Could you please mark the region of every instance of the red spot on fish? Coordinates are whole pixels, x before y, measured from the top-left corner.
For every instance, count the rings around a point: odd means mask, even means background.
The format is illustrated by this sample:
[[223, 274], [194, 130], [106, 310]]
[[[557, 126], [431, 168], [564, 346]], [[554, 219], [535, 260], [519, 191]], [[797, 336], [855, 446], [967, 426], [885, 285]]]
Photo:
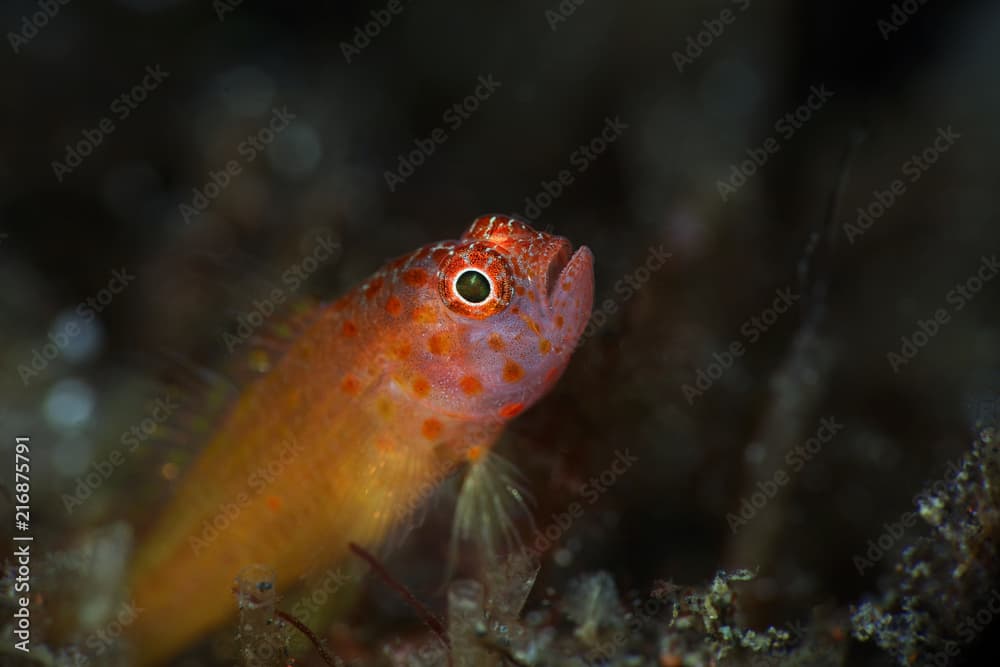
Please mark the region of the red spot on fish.
[[406, 284], [412, 287], [419, 287], [425, 285], [428, 279], [427, 274], [423, 269], [411, 269], [403, 273], [402, 278]]
[[523, 411], [524, 407], [523, 403], [519, 402], [511, 403], [504, 406], [499, 410], [499, 415], [504, 418], [511, 418], [519, 414]]
[[360, 392], [361, 384], [359, 380], [354, 375], [347, 375], [341, 383], [341, 390], [350, 395], [356, 395]]
[[561, 369], [558, 367], [552, 367], [547, 373], [544, 379], [544, 384], [550, 384], [556, 380], [559, 377]]
[[433, 418], [429, 418], [424, 421], [422, 425], [421, 431], [424, 437], [430, 440], [438, 438], [443, 430], [443, 426], [441, 422]]
[[341, 331], [345, 337], [353, 337], [357, 335], [358, 331], [357, 327], [352, 320], [347, 320], [343, 323]]
[[385, 307], [386, 310], [390, 315], [395, 317], [400, 315], [402, 311], [402, 304], [399, 298], [392, 296], [387, 301]]
[[430, 392], [430, 384], [425, 378], [419, 377], [414, 380], [412, 385], [414, 393], [421, 398], [428, 396]]
[[470, 396], [478, 394], [482, 391], [483, 388], [481, 383], [477, 378], [470, 376], [465, 376], [460, 381], [460, 388], [465, 394]]
[[502, 351], [505, 347], [503, 340], [499, 334], [495, 333], [491, 333], [488, 339], [488, 343], [491, 348], [496, 351]]
[[519, 381], [524, 377], [524, 369], [518, 364], [512, 360], [508, 359], [504, 366], [502, 375], [505, 382], [511, 383]]
[[282, 503], [281, 498], [273, 495], [269, 495], [266, 499], [267, 507], [272, 511], [277, 511], [281, 509]]

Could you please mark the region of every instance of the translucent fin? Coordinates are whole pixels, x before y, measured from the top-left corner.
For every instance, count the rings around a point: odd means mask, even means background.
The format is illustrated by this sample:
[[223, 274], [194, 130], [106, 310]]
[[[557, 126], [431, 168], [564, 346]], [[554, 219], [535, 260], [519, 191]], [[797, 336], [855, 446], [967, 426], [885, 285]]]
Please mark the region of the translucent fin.
[[486, 452], [470, 465], [463, 480], [456, 505], [449, 551], [448, 578], [452, 575], [458, 562], [459, 550], [463, 543], [471, 543], [484, 563], [495, 565], [501, 561], [504, 553], [510, 553], [523, 545], [515, 519], [519, 516], [526, 516], [534, 529], [534, 521], [529, 506], [534, 505], [534, 500], [524, 488], [524, 477], [513, 464], [494, 452]]

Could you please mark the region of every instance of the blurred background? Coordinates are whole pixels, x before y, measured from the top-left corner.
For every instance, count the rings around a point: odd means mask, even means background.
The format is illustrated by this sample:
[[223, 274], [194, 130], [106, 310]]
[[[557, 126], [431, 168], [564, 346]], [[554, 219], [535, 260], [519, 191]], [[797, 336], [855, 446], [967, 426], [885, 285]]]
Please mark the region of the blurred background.
[[[197, 442], [144, 436], [79, 506], [65, 500], [150, 414], [150, 402], [185, 369], [218, 369], [240, 351], [227, 342], [261, 290], [297, 269], [296, 293], [332, 300], [392, 258], [430, 242], [457, 237], [480, 213], [509, 212], [593, 250], [596, 260], [595, 316], [565, 376], [552, 394], [512, 424], [499, 449], [527, 476], [539, 525], [550, 523], [626, 447], [640, 462], [611, 484], [546, 553], [528, 609], [550, 604], [586, 572], [607, 571], [622, 595], [646, 595], [658, 580], [701, 586], [723, 568], [748, 568], [758, 575], [739, 590], [748, 627], [780, 626], [821, 609], [843, 621], [843, 665], [892, 665], [899, 657], [849, 636], [848, 609], [881, 591], [906, 541], [928, 533], [920, 520], [867, 568], [857, 562], [927, 485], [942, 479], [1000, 412], [1000, 298], [996, 155], [1000, 144], [1000, 7], [988, 2], [570, 2], [267, 3], [254, 0], [127, 0], [65, 3], [6, 1], [0, 9], [5, 45], [0, 48], [0, 429], [4, 459], [13, 458], [14, 435], [31, 434], [35, 553], [62, 553], [109, 525], [141, 529], [197, 452]], [[443, 605], [441, 562], [451, 515], [445, 500], [385, 565], [433, 609]], [[352, 609], [326, 635], [351, 634], [360, 651], [423, 626], [385, 587], [366, 584]], [[992, 664], [997, 625], [991, 619], [949, 664]], [[155, 428], [185, 434], [190, 411], [177, 410]], [[327, 258], [314, 255], [318, 239], [329, 237], [340, 249]], [[217, 664], [205, 648], [185, 664]], [[788, 478], [775, 495], [765, 493], [779, 472]], [[5, 460], [3, 484], [14, 488]]]

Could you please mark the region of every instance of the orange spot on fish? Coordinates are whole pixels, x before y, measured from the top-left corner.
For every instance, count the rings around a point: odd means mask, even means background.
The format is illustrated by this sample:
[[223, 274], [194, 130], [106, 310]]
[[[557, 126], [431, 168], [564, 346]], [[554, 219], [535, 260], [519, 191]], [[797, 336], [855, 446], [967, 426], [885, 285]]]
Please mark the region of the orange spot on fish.
[[412, 287], [419, 287], [425, 285], [427, 282], [427, 274], [423, 269], [414, 268], [416, 269], [411, 269], [403, 273], [402, 278], [406, 284]]
[[557, 329], [558, 328], [562, 328], [562, 327], [564, 323], [564, 319], [562, 315], [556, 315], [554, 319], [554, 323]]
[[413, 381], [412, 387], [415, 394], [420, 397], [425, 397], [429, 395], [430, 391], [430, 383], [425, 378], [419, 377]]
[[387, 301], [385, 305], [386, 311], [391, 315], [395, 317], [400, 315], [402, 311], [402, 304], [399, 298], [392, 296]]
[[499, 410], [499, 415], [504, 418], [511, 418], [521, 413], [524, 408], [524, 404], [520, 402], [514, 402], [516, 403], [511, 403], [504, 406]]
[[357, 377], [348, 374], [341, 383], [341, 390], [350, 395], [356, 395], [360, 392], [361, 384]]
[[268, 495], [266, 499], [266, 503], [269, 509], [276, 512], [281, 509], [282, 505], [282, 501], [280, 497], [272, 495]]
[[350, 296], [345, 296], [338, 300], [332, 304], [331, 308], [333, 312], [339, 312], [343, 310], [349, 306], [351, 302]]
[[463, 392], [468, 395], [475, 395], [481, 392], [483, 388], [481, 383], [477, 378], [470, 376], [465, 376], [460, 381], [460, 387]]
[[443, 430], [443, 425], [438, 419], [430, 418], [424, 421], [422, 425], [421, 431], [424, 437], [430, 440], [438, 438]]
[[488, 339], [488, 343], [491, 348], [496, 351], [502, 351], [505, 347], [503, 340], [499, 334], [495, 333], [491, 333]]
[[466, 457], [469, 462], [474, 463], [478, 461], [482, 458], [483, 453], [483, 449], [479, 446], [473, 446], [469, 448], [466, 454]]
[[548, 371], [544, 379], [544, 384], [549, 384], [555, 381], [559, 377], [560, 371], [560, 367], [554, 367]]
[[540, 328], [536, 322], [531, 318], [527, 316], [524, 316], [523, 319], [535, 335], [540, 335]]
[[408, 358], [412, 351], [412, 346], [409, 342], [403, 341], [398, 341], [392, 345], [390, 349], [393, 356], [400, 360], [404, 360]]
[[567, 281], [562, 284], [562, 289], [567, 292], [571, 291], [572, 287], [572, 283]]
[[358, 331], [357, 327], [352, 320], [348, 320], [343, 323], [342, 328], [342, 334], [346, 337], [353, 337], [357, 335]]
[[435, 333], [428, 339], [428, 348], [431, 353], [435, 355], [446, 355], [451, 349], [451, 338], [449, 335], [442, 333]]
[[507, 359], [503, 369], [502, 376], [504, 381], [510, 383], [516, 382], [522, 379], [524, 375], [524, 371], [522, 367], [512, 360]]
[[424, 305], [413, 310], [413, 320], [420, 324], [432, 324], [437, 322], [437, 316], [433, 308], [430, 306]]
[[551, 343], [548, 339], [542, 338], [539, 342], [539, 352], [542, 354], [548, 354], [552, 348]]

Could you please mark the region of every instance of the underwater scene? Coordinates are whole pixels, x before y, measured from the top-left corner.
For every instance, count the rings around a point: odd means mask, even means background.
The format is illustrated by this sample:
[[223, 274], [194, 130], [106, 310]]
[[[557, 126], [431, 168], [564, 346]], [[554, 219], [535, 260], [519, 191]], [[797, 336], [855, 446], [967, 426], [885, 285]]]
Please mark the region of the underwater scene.
[[290, 3], [245, 0], [8, 0], [0, 11], [0, 408], [0, 665], [15, 667], [992, 667], [1000, 651], [1000, 4], [969, 0], [612, 2], [608, 0], [464, 3], [451, 0]]

